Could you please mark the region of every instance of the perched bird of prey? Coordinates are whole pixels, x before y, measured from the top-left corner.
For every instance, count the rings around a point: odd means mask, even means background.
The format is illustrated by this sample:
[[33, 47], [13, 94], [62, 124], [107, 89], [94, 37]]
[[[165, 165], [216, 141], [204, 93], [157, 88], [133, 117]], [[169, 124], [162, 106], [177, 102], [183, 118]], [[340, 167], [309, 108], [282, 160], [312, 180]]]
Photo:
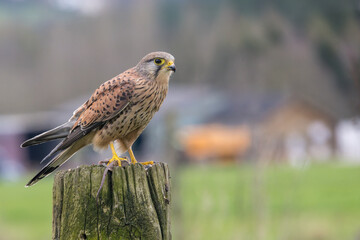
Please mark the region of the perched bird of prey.
[[[26, 186], [31, 186], [51, 173], [68, 160], [72, 155], [85, 146], [92, 144], [95, 149], [105, 149], [110, 145], [113, 155], [109, 162], [117, 161], [121, 167], [121, 162], [127, 159], [118, 157], [114, 147], [115, 142], [119, 153], [129, 152], [131, 163], [137, 163], [131, 147], [135, 141], [143, 131], [154, 115], [159, 109], [165, 98], [168, 90], [169, 78], [176, 69], [174, 62], [174, 58], [171, 54], [164, 52], [154, 52], [144, 56], [135, 67], [131, 68], [102, 84], [82, 106], [75, 110], [72, 117], [65, 123], [57, 127], [32, 138], [24, 142], [20, 147], [25, 147], [42, 143], [57, 139], [63, 139], [42, 161], [52, 159], [41, 170], [38, 174], [29, 181]], [[145, 162], [141, 164], [153, 164], [153, 162]]]

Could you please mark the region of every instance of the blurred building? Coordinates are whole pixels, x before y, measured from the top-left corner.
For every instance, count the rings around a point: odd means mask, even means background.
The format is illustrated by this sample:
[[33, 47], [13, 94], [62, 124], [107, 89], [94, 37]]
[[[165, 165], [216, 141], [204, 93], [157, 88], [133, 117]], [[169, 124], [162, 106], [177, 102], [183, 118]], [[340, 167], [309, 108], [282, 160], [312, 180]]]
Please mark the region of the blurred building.
[[[176, 118], [175, 122], [179, 147], [189, 158], [196, 161], [217, 159], [230, 160], [238, 160], [250, 158], [268, 157], [273, 161], [289, 161], [294, 164], [298, 162], [311, 159], [320, 161], [331, 158], [337, 151], [335, 130], [339, 119], [337, 117], [335, 112], [328, 111], [329, 109], [307, 101], [298, 97], [279, 94], [263, 94], [249, 93], [241, 95], [234, 95], [229, 92], [219, 92], [208, 89], [193, 89], [186, 91], [186, 100], [177, 102], [169, 100], [165, 105], [167, 109], [162, 112], [164, 114], [168, 111], [176, 112]], [[184, 89], [170, 92], [170, 99], [174, 99], [184, 94]], [[164, 122], [157, 120], [158, 124], [163, 126]]]
[[[264, 118], [259, 125], [260, 132], [262, 136], [257, 136], [260, 138], [265, 138], [269, 141], [276, 142], [276, 147], [273, 152], [278, 161], [288, 161], [296, 165], [301, 163], [310, 159], [319, 160], [328, 160], [333, 156], [336, 151], [336, 144], [335, 131], [337, 120], [331, 112], [327, 112], [315, 105], [300, 99], [285, 99], [272, 109]], [[261, 149], [257, 150], [261, 153]]]

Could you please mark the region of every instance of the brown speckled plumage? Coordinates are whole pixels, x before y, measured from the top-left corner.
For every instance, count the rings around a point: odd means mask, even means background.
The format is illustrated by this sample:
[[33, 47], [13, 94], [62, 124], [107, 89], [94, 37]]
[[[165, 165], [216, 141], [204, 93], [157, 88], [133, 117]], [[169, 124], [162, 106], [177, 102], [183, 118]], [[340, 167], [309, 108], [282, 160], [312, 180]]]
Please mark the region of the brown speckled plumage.
[[[56, 128], [35, 137], [23, 143], [23, 147], [37, 144], [59, 138], [65, 138], [44, 160], [53, 158], [27, 185], [28, 187], [49, 174], [57, 168], [76, 152], [81, 148], [89, 144], [93, 144], [94, 148], [99, 149], [107, 148], [110, 142], [115, 142], [120, 153], [122, 153], [130, 149], [132, 145], [145, 128], [155, 114], [159, 109], [165, 98], [168, 90], [169, 79], [171, 75], [175, 70], [174, 57], [168, 53], [162, 52], [155, 52], [147, 55], [134, 67], [103, 83], [82, 106], [78, 108], [68, 122]], [[161, 64], [156, 63], [161, 60]]]

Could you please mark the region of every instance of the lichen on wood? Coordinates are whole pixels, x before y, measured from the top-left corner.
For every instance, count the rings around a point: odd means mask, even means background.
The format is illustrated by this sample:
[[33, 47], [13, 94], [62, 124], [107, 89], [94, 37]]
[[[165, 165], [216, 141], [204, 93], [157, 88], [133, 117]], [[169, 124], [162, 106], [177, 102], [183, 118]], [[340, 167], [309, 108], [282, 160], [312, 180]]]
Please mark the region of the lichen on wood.
[[83, 166], [67, 171], [59, 171], [54, 178], [53, 197], [53, 239], [165, 239], [171, 239], [170, 226], [170, 177], [167, 163], [157, 163], [147, 169], [140, 164], [134, 164], [124, 167], [116, 167], [107, 175], [97, 200], [96, 195], [101, 183], [105, 167], [101, 166]]

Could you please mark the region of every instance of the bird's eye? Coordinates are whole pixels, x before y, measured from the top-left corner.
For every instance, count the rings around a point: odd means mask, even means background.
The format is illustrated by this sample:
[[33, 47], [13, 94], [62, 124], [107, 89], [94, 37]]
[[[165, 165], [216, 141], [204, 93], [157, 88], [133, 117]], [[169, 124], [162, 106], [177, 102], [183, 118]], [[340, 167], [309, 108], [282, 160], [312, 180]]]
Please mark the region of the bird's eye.
[[166, 61], [163, 59], [159, 58], [155, 58], [154, 61], [155, 64], [157, 65], [161, 65]]

